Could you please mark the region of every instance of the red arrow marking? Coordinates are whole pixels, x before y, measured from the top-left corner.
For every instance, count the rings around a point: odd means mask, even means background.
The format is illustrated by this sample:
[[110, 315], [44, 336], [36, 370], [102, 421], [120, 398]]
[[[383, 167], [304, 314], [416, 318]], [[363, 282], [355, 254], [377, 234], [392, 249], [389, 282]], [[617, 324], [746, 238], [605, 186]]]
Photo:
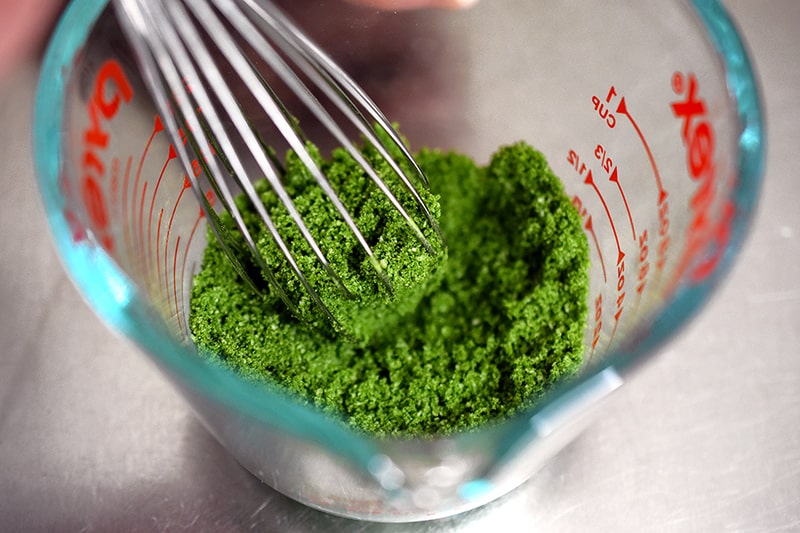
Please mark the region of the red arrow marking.
[[163, 177], [170, 163], [177, 155], [173, 146], [170, 143], [169, 147], [168, 156], [161, 170], [155, 186], [152, 192], [148, 218], [147, 238], [148, 240], [148, 270], [152, 269], [151, 263], [152, 253], [152, 246], [151, 231], [154, 208], [155, 199]]
[[[144, 163], [152, 143], [156, 135], [163, 130], [163, 125], [159, 116], [157, 114], [154, 118], [154, 125], [140, 158], [135, 176], [132, 194], [132, 201], [135, 202], [140, 178]], [[125, 177], [122, 195], [122, 215], [123, 219], [127, 220], [127, 186], [128, 176]], [[130, 236], [127, 232], [125, 236], [127, 242], [130, 240]]]
[[616, 332], [618, 328], [619, 322], [623, 309], [619, 309], [615, 315], [614, 314], [615, 319], [614, 326], [612, 331], [609, 337], [608, 345], [610, 349], [610, 347], [616, 334]]
[[142, 188], [141, 197], [139, 204], [138, 219], [138, 243], [140, 264], [146, 271], [146, 264], [147, 260], [145, 256], [144, 230], [143, 225], [143, 221], [144, 205], [147, 192], [147, 188], [148, 182], [145, 181]]
[[172, 270], [173, 286], [173, 299], [175, 312], [181, 332], [184, 335], [182, 322], [179, 317], [179, 311], [177, 293], [177, 273], [178, 255], [181, 238], [180, 234], [176, 239], [175, 248], [173, 256], [173, 266]]
[[655, 176], [659, 194], [658, 204], [661, 205], [667, 196], [667, 193], [663, 186], [661, 177], [651, 150], [643, 134], [638, 125], [629, 112], [627, 108], [626, 102], [624, 97], [622, 97], [616, 111], [619, 114], [625, 115], [637, 133], [645, 149]]
[[162, 207], [159, 212], [159, 215], [157, 223], [156, 238], [156, 244], [157, 242], [156, 251], [157, 277], [157, 282], [160, 286], [161, 283], [162, 273], [160, 258], [160, 246], [158, 246], [160, 239], [162, 223], [164, 213], [164, 209]]
[[184, 179], [183, 186], [179, 192], [167, 223], [166, 233], [164, 247], [164, 252], [163, 267], [165, 282], [165, 287], [167, 290], [168, 304], [169, 302], [168, 270], [168, 266], [167, 262], [170, 249], [169, 247], [172, 228], [178, 207], [183, 197], [185, 191], [191, 187], [191, 183], [186, 175], [184, 175]]
[[[182, 264], [180, 271], [180, 287], [184, 287], [188, 254], [191, 244], [200, 223], [204, 219], [204, 215], [199, 214], [194, 224], [186, 243], [183, 255]], [[181, 305], [184, 317], [187, 317], [185, 306], [186, 302], [186, 298], [181, 298]], [[183, 323], [178, 316], [180, 326], [183, 327]]]
[[592, 237], [599, 255], [604, 277], [604, 282], [607, 282], [607, 278], [606, 269], [603, 256], [601, 250], [598, 239], [594, 230], [591, 215], [589, 215], [586, 222], [585, 227], [586, 230], [589, 231]]
[[591, 170], [589, 170], [585, 179], [584, 183], [591, 185], [600, 199], [609, 220], [618, 250], [618, 259], [617, 264], [619, 264], [623, 259], [625, 255], [621, 248], [620, 242], [615, 224], [606, 202], [602, 194], [593, 179], [593, 176]]
[[127, 201], [126, 196], [128, 183], [130, 176], [132, 164], [132, 157], [129, 156], [127, 160], [124, 177], [123, 176], [122, 195], [122, 216], [125, 229], [124, 234], [124, 238], [127, 250], [130, 253], [132, 247], [131, 238], [126, 216]]
[[619, 180], [618, 172], [618, 168], [615, 166], [610, 178], [610, 181], [616, 183], [617, 186], [624, 203], [626, 210], [631, 226], [633, 238], [635, 241], [637, 238], [637, 236], [634, 223], [627, 199], [621, 184]]

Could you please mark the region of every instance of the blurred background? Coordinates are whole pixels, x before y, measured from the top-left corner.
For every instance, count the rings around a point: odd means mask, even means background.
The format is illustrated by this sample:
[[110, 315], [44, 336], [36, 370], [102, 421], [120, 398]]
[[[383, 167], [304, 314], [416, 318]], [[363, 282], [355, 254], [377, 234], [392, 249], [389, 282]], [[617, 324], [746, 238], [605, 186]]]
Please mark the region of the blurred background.
[[[353, 522], [308, 509], [264, 486], [231, 459], [197, 421], [151, 363], [129, 343], [106, 329], [81, 300], [57, 260], [39, 201], [32, 167], [30, 129], [38, 60], [19, 54], [0, 82], [0, 228], [0, 473], [0, 523], [4, 530], [148, 531], [161, 530], [224, 531], [485, 531], [500, 527], [507, 531], [787, 531], [800, 529], [800, 211], [800, 184], [793, 155], [800, 140], [800, 3], [793, 0], [725, 1], [748, 43], [761, 82], [767, 120], [767, 161], [763, 194], [749, 239], [728, 280], [695, 322], [608, 403], [595, 423], [526, 484], [496, 503], [461, 516], [422, 524], [392, 525]], [[375, 49], [376, 58], [397, 56], [397, 45]], [[424, 49], [404, 55], [412, 66], [426, 57]], [[411, 79], [397, 91], [418, 90]], [[437, 112], [434, 89], [431, 94], [430, 112]]]

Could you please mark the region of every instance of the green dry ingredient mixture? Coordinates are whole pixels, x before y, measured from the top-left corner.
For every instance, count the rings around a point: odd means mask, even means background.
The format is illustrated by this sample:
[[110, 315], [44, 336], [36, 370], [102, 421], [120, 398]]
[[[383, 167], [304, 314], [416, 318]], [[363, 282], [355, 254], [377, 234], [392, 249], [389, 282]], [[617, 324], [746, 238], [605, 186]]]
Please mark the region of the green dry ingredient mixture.
[[[378, 435], [422, 436], [448, 434], [507, 417], [537, 401], [556, 380], [572, 376], [581, 365], [588, 285], [588, 247], [579, 216], [541, 153], [523, 143], [500, 148], [485, 168], [463, 155], [423, 149], [416, 156], [436, 196], [424, 191], [425, 199], [437, 218], [448, 247], [445, 252], [428, 227], [424, 228], [436, 248], [433, 255], [425, 251], [348, 154], [340, 149], [321, 165], [369, 240], [394, 286], [393, 294], [385, 290], [348, 231], [295, 156], [288, 156], [285, 179], [290, 192], [320, 242], [331, 242], [325, 252], [359, 300], [346, 299], [328, 278], [298, 236], [281, 205], [263, 182], [257, 187], [286, 238], [341, 325], [334, 329], [326, 322], [278, 256], [274, 243], [254, 219], [252, 207], [241, 201], [251, 227], [260, 232], [259, 246], [280, 279], [288, 284], [291, 298], [300, 298], [302, 321], [292, 316], [270, 288], [258, 295], [240, 278], [214, 238], [210, 235], [201, 270], [194, 280], [190, 310], [190, 327], [201, 351], [216, 360], [220, 359], [247, 378], [279, 385], [302, 399], [366, 432]], [[363, 149], [369, 160], [379, 160], [370, 148]], [[384, 180], [391, 182], [393, 173], [380, 169]]]
[[[425, 294], [434, 289], [443, 276], [448, 252], [430, 224], [424, 224], [414, 207], [414, 200], [384, 158], [372, 147], [363, 147], [362, 152], [400, 202], [410, 210], [410, 216], [417, 221], [432, 250], [426, 250], [421, 241], [411, 233], [408, 224], [367, 174], [359, 170], [352, 157], [344, 149], [334, 151], [330, 161], [323, 161], [316, 147], [309, 145], [309, 151], [334, 187], [342, 203], [353, 217], [356, 225], [370, 245], [391, 288], [382, 281], [351, 229], [299, 158], [290, 152], [287, 158], [283, 184], [319, 246], [329, 243], [323, 253], [351, 295], [344, 298], [341, 288], [326, 271], [284, 206], [265, 180], [256, 183], [256, 189], [283, 239], [287, 242], [300, 268], [336, 320], [333, 328], [353, 340], [362, 341], [415, 309]], [[273, 266], [274, 275], [286, 290], [290, 300], [295, 303], [297, 315], [311, 327], [325, 329], [332, 325], [297, 277], [270, 235], [255, 217], [255, 212], [243, 196], [237, 202], [252, 233], [258, 236], [257, 245], [267, 264]], [[438, 198], [424, 188], [418, 192], [436, 220], [440, 215]], [[229, 216], [225, 219], [229, 225], [233, 222]]]

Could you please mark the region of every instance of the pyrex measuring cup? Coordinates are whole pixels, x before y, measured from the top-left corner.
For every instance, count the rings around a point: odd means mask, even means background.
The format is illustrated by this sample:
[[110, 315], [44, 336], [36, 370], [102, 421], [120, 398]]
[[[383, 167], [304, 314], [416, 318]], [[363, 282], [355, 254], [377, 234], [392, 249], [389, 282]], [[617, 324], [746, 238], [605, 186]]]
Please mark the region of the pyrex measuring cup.
[[728, 268], [743, 239], [759, 189], [764, 144], [757, 90], [741, 40], [718, 1], [640, 3], [635, 1], [534, 3], [529, 1], [485, 2], [465, 12], [382, 13], [334, 3], [291, 3], [293, 14], [365, 87], [417, 148], [424, 145], [463, 151], [483, 163], [498, 146], [522, 139], [542, 150], [561, 179], [583, 220], [592, 258], [585, 363], [579, 378], [555, 390], [538, 406], [511, 419], [466, 433], [423, 440], [367, 437], [310, 407], [291, 401], [279, 393], [257, 387], [196, 356], [187, 322], [189, 290], [205, 244], [205, 220], [139, 77], [106, 0], [73, 1], [61, 22], [46, 55], [36, 107], [35, 150], [41, 191], [57, 246], [73, 279], [99, 316], [140, 345], [188, 399], [206, 426], [245, 467], [274, 488], [309, 505], [345, 516], [390, 521], [416, 520], [458, 513], [496, 498], [523, 482], [582, 427], [590, 410], [621, 384], [633, 365], [645, 359], [695, 313]]

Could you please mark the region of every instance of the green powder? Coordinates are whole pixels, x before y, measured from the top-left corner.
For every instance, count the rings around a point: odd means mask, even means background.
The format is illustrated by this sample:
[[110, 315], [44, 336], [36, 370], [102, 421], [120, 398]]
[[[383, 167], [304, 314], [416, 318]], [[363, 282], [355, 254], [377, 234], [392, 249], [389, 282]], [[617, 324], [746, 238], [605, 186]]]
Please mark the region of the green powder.
[[[249, 379], [278, 384], [297, 397], [365, 432], [380, 435], [418, 436], [448, 434], [502, 419], [536, 402], [555, 381], [574, 375], [582, 360], [588, 286], [588, 247], [579, 216], [541, 154], [523, 142], [499, 149], [486, 167], [479, 167], [467, 156], [424, 149], [415, 157], [431, 183], [424, 197], [439, 222], [447, 245], [446, 253], [427, 224], [423, 229], [436, 249], [427, 253], [348, 154], [341, 150], [320, 163], [384, 265], [394, 290], [386, 291], [351, 235], [296, 158], [287, 157], [285, 182], [320, 242], [332, 243], [325, 252], [357, 299], [346, 298], [327, 277], [297, 234], [279, 202], [263, 183], [257, 184], [263, 199], [295, 253], [339, 323], [335, 328], [323, 318], [281, 259], [269, 235], [258, 224], [249, 205], [240, 202], [254, 231], [261, 231], [258, 246], [299, 305], [302, 321], [292, 316], [270, 288], [258, 295], [240, 278], [211, 235], [192, 293], [189, 324], [201, 351], [221, 360]], [[381, 167], [381, 176], [388, 181], [394, 179], [390, 170]], [[378, 158], [367, 149], [363, 150], [372, 161]]]
[[[418, 221], [426, 240], [415, 237], [406, 221], [346, 150], [335, 150], [330, 161], [323, 161], [315, 147], [309, 146], [311, 153], [333, 186], [341, 202], [352, 216], [357, 227], [372, 250], [381, 273], [389, 283], [384, 283], [351, 229], [301, 160], [290, 152], [285, 165], [283, 184], [313, 237], [323, 248], [324, 255], [350, 295], [346, 296], [314, 253], [285, 207], [266, 181], [256, 182], [256, 189], [280, 234], [289, 247], [300, 268], [336, 320], [333, 324], [315, 303], [264, 226], [258, 223], [253, 208], [241, 197], [238, 204], [252, 233], [258, 236], [257, 245], [267, 264], [273, 267], [274, 274], [296, 306], [295, 314], [307, 324], [317, 329], [334, 327], [335, 331], [347, 335], [351, 341], [364, 341], [414, 310], [423, 298], [443, 277], [447, 254], [444, 245], [431, 224], [424, 224], [412, 196], [380, 153], [370, 146], [361, 151], [413, 219]], [[418, 192], [436, 220], [440, 215], [438, 198], [423, 188]], [[230, 215], [222, 221], [232, 226]], [[424, 241], [432, 248], [426, 251]]]

